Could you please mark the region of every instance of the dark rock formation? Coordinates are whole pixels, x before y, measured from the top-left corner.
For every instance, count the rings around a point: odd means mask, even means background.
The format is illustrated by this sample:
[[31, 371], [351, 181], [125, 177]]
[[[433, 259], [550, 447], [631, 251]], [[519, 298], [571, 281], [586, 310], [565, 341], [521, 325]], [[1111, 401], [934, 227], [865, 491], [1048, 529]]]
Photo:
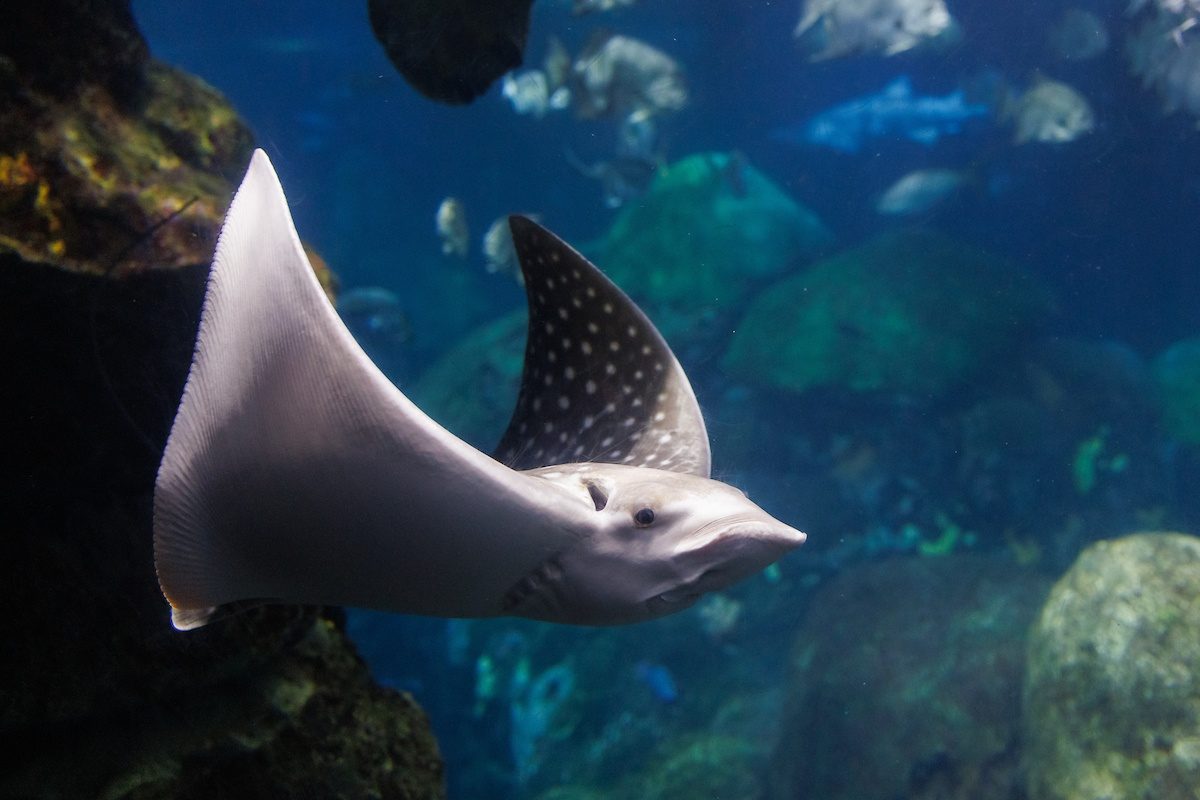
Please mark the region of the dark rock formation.
[[6, 609], [0, 687], [0, 743], [7, 766], [0, 773], [0, 796], [63, 798], [331, 797], [434, 798], [442, 796], [440, 758], [423, 714], [410, 697], [376, 686], [344, 634], [336, 609], [261, 608], [187, 635], [173, 630], [153, 573], [150, 520], [155, 472], [188, 369], [208, 263], [224, 208], [248, 156], [250, 134], [219, 94], [190, 77], [149, 60], [125, 1], [24, 3], [0, 37], [0, 369], [3, 373], [5, 557], [0, 568], [0, 599]]
[[484, 93], [497, 78], [521, 65], [528, 32], [531, 0], [369, 0], [369, 15], [374, 32], [397, 70], [421, 93], [433, 99], [454, 103], [467, 103]]
[[774, 755], [767, 798], [844, 800], [1010, 800], [1020, 796], [1018, 775], [1019, 713], [1026, 630], [1044, 596], [1048, 581], [1029, 571], [978, 555], [888, 561], [852, 569], [833, 580], [815, 597], [793, 654], [792, 692], [782, 736]]

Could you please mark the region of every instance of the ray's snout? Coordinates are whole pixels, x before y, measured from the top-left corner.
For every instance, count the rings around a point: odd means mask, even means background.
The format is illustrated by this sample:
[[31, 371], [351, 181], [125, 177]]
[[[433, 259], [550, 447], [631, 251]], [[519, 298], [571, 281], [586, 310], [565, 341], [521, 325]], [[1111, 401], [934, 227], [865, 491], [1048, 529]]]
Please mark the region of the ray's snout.
[[806, 534], [763, 513], [752, 515], [739, 514], [715, 520], [704, 527], [701, 532], [704, 538], [692, 552], [691, 556], [709, 564], [708, 571], [724, 574], [729, 582], [740, 579], [765, 568], [806, 541]]

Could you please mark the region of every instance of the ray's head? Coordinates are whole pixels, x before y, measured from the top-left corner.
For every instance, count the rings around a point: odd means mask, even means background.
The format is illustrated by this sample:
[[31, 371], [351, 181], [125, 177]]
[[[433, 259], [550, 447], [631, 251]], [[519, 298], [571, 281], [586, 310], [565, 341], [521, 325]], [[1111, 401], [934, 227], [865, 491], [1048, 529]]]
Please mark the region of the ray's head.
[[648, 468], [605, 464], [564, 465], [531, 471], [531, 475], [557, 485], [573, 503], [587, 504], [586, 522], [575, 543], [554, 557], [510, 592], [505, 604], [507, 613], [570, 624], [606, 625], [642, 621], [689, 608], [706, 592], [721, 590], [765, 568], [805, 540], [805, 534], [774, 519], [739, 490], [725, 483], [698, 476]]

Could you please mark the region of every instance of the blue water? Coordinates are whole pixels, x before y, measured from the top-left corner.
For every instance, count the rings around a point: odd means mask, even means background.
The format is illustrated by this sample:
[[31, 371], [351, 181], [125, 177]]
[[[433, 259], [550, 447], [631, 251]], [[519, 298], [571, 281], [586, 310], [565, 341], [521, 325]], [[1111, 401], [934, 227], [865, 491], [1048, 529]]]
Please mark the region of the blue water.
[[[1080, 382], [1057, 387], [1085, 405], [1064, 444], [1004, 453], [994, 471], [999, 490], [967, 477], [955, 429], [967, 410], [1004, 397], [1024, 364], [985, 365], [977, 382], [926, 405], [842, 406], [818, 394], [756, 396], [728, 380], [711, 352], [684, 361], [709, 416], [718, 475], [739, 484], [771, 511], [810, 534], [806, 548], [729, 593], [742, 609], [729, 630], [715, 633], [695, 613], [630, 628], [589, 630], [507, 621], [459, 622], [351, 612], [350, 629], [381, 682], [412, 692], [429, 712], [447, 761], [451, 797], [532, 797], [560, 783], [605, 785], [615, 762], [641, 769], [652, 750], [710, 725], [731, 691], [759, 698], [729, 730], [766, 739], [778, 724], [791, 641], [814, 591], [848, 566], [897, 554], [921, 557], [900, 523], [909, 516], [922, 524], [956, 507], [976, 532], [959, 546], [1005, 554], [1005, 524], [1026, 525], [1021, 535], [1042, 534], [1040, 565], [1056, 575], [1088, 541], [1137, 529], [1146, 509], [1158, 508], [1162, 524], [1200, 530], [1200, 510], [1189, 488], [1200, 473], [1195, 455], [1155, 427], [1142, 384], [1147, 363], [1174, 342], [1200, 333], [1200, 149], [1193, 118], [1162, 114], [1160, 101], [1131, 76], [1117, 40], [1101, 59], [1047, 65], [1043, 35], [1067, 3], [958, 1], [950, 5], [965, 33], [963, 43], [942, 50], [807, 63], [791, 37], [799, 3], [657, 0], [606, 17], [572, 17], [567, 4], [539, 0], [534, 9], [526, 62], [537, 65], [552, 33], [574, 52], [600, 24], [649, 41], [685, 65], [691, 103], [663, 124], [668, 157], [734, 149], [825, 222], [841, 250], [897, 224], [873, 212], [874, 198], [898, 176], [926, 165], [971, 169], [979, 186], [917, 224], [1007, 257], [1043, 280], [1057, 299], [1042, 338], [1096, 343], [1093, 355], [1071, 362]], [[349, 286], [381, 286], [396, 293], [413, 330], [391, 372], [404, 388], [467, 332], [524, 304], [522, 289], [510, 278], [485, 272], [477, 243], [489, 221], [508, 212], [534, 212], [567, 242], [586, 243], [604, 234], [614, 219], [596, 185], [566, 163], [565, 148], [589, 162], [609, 156], [614, 125], [552, 114], [540, 120], [515, 114], [496, 86], [472, 105], [451, 108], [422, 98], [397, 75], [369, 30], [364, 4], [222, 0], [138, 1], [134, 10], [156, 56], [202, 77], [228, 95], [281, 175], [298, 229]], [[1069, 144], [1012, 146], [1010, 129], [989, 123], [943, 138], [933, 147], [888, 137], [849, 154], [783, 141], [773, 134], [907, 74], [923, 95], [943, 95], [992, 72], [1024, 84], [1041, 68], [1086, 94], [1098, 117], [1096, 131]], [[472, 224], [472, 256], [465, 264], [446, 260], [434, 230], [434, 210], [447, 194], [463, 200]], [[854, 496], [830, 498], [822, 475], [852, 460], [838, 437], [868, 441], [879, 479], [857, 483]], [[1065, 469], [1083, 440], [1094, 433], [1107, 446], [1099, 490], [1082, 500]], [[1052, 539], [1071, 514], [1087, 521], [1087, 533]], [[765, 428], [775, 431], [767, 448], [743, 446]], [[1130, 457], [1128, 469], [1105, 459], [1120, 453]]]

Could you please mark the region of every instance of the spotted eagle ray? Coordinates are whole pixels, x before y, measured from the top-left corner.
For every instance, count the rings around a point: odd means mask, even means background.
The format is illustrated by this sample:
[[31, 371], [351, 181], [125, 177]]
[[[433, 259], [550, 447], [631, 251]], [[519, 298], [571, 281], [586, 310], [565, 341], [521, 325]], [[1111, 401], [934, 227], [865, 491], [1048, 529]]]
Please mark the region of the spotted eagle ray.
[[218, 609], [249, 601], [346, 605], [444, 617], [520, 616], [571, 624], [620, 624], [670, 614], [759, 570], [804, 541], [806, 535], [772, 518], [732, 486], [711, 479], [707, 433], [691, 386], [666, 342], [637, 306], [578, 252], [526, 217], [509, 218], [528, 296], [529, 328], [520, 396], [495, 458], [476, 450], [430, 419], [384, 376], [355, 341], [320, 288], [298, 237], [280, 183], [264, 151], [257, 150], [226, 216], [209, 276], [192, 366], [157, 477], [154, 502], [154, 550], [157, 575], [177, 629], [204, 626]]

